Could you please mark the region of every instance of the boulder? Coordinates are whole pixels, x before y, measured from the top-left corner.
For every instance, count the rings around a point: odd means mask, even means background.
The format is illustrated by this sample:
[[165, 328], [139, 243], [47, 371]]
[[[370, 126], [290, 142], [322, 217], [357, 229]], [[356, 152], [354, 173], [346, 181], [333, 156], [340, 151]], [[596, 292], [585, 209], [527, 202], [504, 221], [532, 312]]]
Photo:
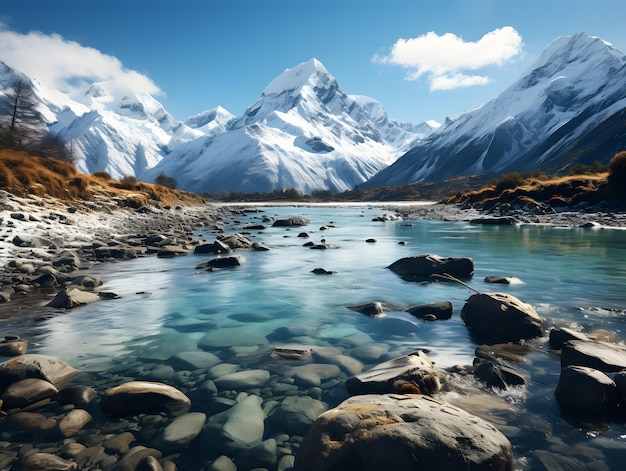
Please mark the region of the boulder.
[[371, 394], [375, 393], [410, 392], [429, 394], [436, 392], [439, 386], [438, 379], [435, 374], [433, 364], [421, 350], [416, 352], [384, 362], [363, 373], [349, 377], [345, 384], [348, 391], [351, 395]]
[[415, 305], [408, 308], [405, 311], [420, 319], [424, 319], [425, 317], [430, 315], [434, 316], [436, 320], [443, 320], [450, 319], [453, 313], [453, 304], [449, 301], [442, 301], [433, 303]]
[[482, 340], [508, 342], [514, 342], [524, 339], [530, 339], [543, 336], [542, 320], [531, 305], [523, 302], [511, 295], [500, 293], [478, 293], [471, 296], [466, 302], [461, 312], [461, 317], [467, 326], [475, 336]]
[[56, 396], [58, 392], [57, 388], [52, 384], [46, 380], [34, 378], [27, 378], [16, 382], [7, 387], [0, 397], [3, 400], [3, 409], [22, 408], [46, 399], [50, 399]]
[[488, 283], [501, 284], [521, 284], [523, 283], [519, 278], [510, 276], [488, 276], [484, 278], [484, 282]]
[[525, 385], [525, 379], [512, 368], [489, 361], [475, 359], [474, 366], [474, 377], [484, 382], [489, 387], [495, 387], [501, 389], [506, 389], [510, 386]]
[[172, 386], [161, 383], [144, 381], [132, 381], [107, 390], [101, 402], [103, 412], [108, 415], [117, 416], [130, 415], [145, 412], [165, 411], [174, 416], [182, 415], [189, 410], [191, 403], [190, 399], [180, 391]]
[[588, 341], [591, 339], [583, 333], [575, 331], [571, 329], [565, 328], [553, 328], [550, 332], [549, 337], [549, 341], [550, 347], [556, 350], [561, 350], [565, 342], [572, 340], [577, 340]]
[[626, 347], [606, 342], [594, 341], [572, 340], [564, 343], [562, 347], [561, 358], [561, 367], [572, 365], [586, 366], [604, 372], [617, 372], [626, 369]]
[[495, 216], [491, 217], [485, 217], [477, 218], [470, 220], [470, 224], [493, 225], [514, 225], [518, 222], [514, 217], [508, 216]]
[[418, 256], [406, 257], [398, 260], [387, 267], [392, 271], [406, 280], [423, 280], [446, 274], [458, 278], [469, 278], [473, 275], [474, 269], [474, 264], [472, 258], [458, 257], [454, 257], [446, 258], [432, 254], [427, 254]]
[[225, 389], [244, 390], [261, 387], [267, 383], [271, 377], [269, 371], [258, 369], [257, 369], [234, 372], [214, 379], [214, 383], [220, 390]]
[[211, 243], [200, 244], [194, 248], [194, 254], [216, 254], [227, 253], [231, 251], [230, 247], [222, 242], [218, 240]]
[[308, 225], [310, 222], [309, 220], [303, 217], [299, 216], [290, 216], [290, 217], [279, 219], [273, 222], [272, 227], [299, 227]]
[[17, 381], [28, 378], [36, 378], [45, 380], [53, 384], [56, 388], [60, 387], [76, 375], [78, 371], [66, 363], [56, 358], [44, 355], [36, 354], [27, 354], [16, 357], [5, 362], [0, 367], [0, 390]]
[[122, 245], [116, 245], [110, 246], [106, 246], [98, 247], [94, 249], [94, 255], [97, 260], [102, 261], [111, 259], [120, 260], [128, 260], [137, 258], [139, 249], [128, 246]]
[[349, 398], [337, 407], [321, 415], [310, 428], [296, 454], [294, 471], [336, 471], [350, 469], [358, 469], [363, 471], [387, 469], [397, 471], [405, 471], [421, 469], [513, 470], [513, 458], [511, 444], [505, 436], [489, 423], [460, 409], [427, 396], [390, 394], [386, 395], [368, 395]]
[[245, 235], [237, 233], [232, 234], [220, 236], [217, 240], [228, 247], [232, 250], [243, 249], [248, 249], [252, 247], [253, 243]]
[[318, 275], [331, 275], [336, 273], [335, 271], [331, 271], [320, 267], [316, 268], [314, 268], [311, 272]]
[[273, 438], [265, 440], [260, 444], [244, 452], [236, 458], [235, 462], [238, 469], [252, 470], [253, 469], [274, 469], [278, 459], [278, 449], [276, 440]]
[[618, 390], [614, 381], [605, 374], [592, 368], [572, 365], [564, 367], [561, 371], [558, 384], [555, 392], [555, 396], [560, 406], [571, 409], [586, 410], [596, 412], [609, 412], [614, 411], [619, 407]]
[[75, 287], [65, 289], [58, 293], [53, 300], [46, 305], [50, 307], [62, 309], [70, 309], [91, 303], [99, 300], [100, 298], [97, 294], [90, 292], [84, 291]]
[[353, 311], [372, 317], [382, 317], [386, 315], [382, 303], [378, 302], [371, 302], [369, 303], [361, 304], [357, 305], [347, 306], [347, 308]]

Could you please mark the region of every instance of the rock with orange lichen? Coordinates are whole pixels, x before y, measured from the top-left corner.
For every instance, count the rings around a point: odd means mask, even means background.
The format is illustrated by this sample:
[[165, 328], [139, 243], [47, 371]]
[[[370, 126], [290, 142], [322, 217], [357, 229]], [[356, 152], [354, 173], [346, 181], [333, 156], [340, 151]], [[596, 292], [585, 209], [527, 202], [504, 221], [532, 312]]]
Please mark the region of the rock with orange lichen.
[[350, 398], [335, 408], [322, 414], [315, 422], [306, 435], [296, 455], [294, 471], [330, 471], [350, 469], [358, 469], [362, 471], [389, 469], [397, 471], [421, 469], [513, 470], [513, 457], [510, 441], [491, 424], [458, 408], [430, 397], [419, 395], [386, 394], [382, 395], [363, 395]]

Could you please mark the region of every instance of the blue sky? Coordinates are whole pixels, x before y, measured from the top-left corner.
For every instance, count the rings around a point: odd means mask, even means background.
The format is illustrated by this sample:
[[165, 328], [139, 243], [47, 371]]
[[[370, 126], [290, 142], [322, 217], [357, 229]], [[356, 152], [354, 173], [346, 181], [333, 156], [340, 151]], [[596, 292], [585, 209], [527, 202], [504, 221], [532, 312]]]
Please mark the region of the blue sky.
[[319, 0], [312, 2], [293, 0], [179, 0], [175, 2], [162, 0], [18, 0], [0, 4], [0, 59], [45, 83], [69, 87], [77, 80], [76, 74], [91, 80], [114, 80], [152, 93], [176, 119], [183, 119], [219, 105], [238, 116], [259, 97], [265, 86], [285, 69], [314, 57], [321, 61], [346, 93], [367, 95], [380, 101], [392, 119], [416, 122], [432, 119], [441, 122], [448, 116], [454, 116], [487, 102], [514, 82], [535, 61], [545, 46], [556, 37], [581, 32], [600, 37], [626, 53], [626, 3], [622, 0], [514, 0], [444, 0], [428, 2], [412, 0]]

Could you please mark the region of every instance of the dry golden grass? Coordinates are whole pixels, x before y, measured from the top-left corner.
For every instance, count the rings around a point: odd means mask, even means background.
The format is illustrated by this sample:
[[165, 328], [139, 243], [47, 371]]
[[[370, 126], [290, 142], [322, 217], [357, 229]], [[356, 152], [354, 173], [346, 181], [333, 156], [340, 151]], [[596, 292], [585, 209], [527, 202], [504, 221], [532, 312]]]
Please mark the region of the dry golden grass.
[[68, 201], [84, 200], [91, 201], [96, 195], [110, 198], [122, 206], [137, 208], [146, 205], [178, 205], [199, 204], [204, 200], [197, 195], [156, 185], [138, 182], [131, 186], [121, 184], [101, 171], [96, 176], [79, 173], [73, 164], [49, 158], [43, 158], [9, 150], [0, 150], [0, 188], [20, 196], [34, 195], [42, 197], [48, 197]]
[[606, 197], [605, 190], [607, 184], [608, 172], [593, 174], [571, 175], [538, 179], [534, 178], [528, 178], [513, 188], [507, 188], [500, 191], [497, 187], [497, 182], [478, 190], [469, 191], [450, 198], [446, 201], [460, 203], [476, 203], [483, 204], [496, 201], [514, 203], [522, 205], [526, 202], [539, 201], [557, 204], [577, 202], [584, 198], [594, 200]]

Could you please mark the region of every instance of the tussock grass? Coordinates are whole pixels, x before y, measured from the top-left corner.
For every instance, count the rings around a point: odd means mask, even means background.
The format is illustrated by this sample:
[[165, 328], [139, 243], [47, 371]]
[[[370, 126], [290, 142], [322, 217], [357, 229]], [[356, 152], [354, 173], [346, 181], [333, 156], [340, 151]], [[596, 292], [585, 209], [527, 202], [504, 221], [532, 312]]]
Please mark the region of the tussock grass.
[[135, 181], [132, 185], [124, 184], [112, 179], [105, 171], [92, 175], [80, 173], [73, 164], [55, 159], [33, 156], [25, 153], [8, 150], [0, 150], [0, 188], [19, 196], [33, 195], [74, 202], [78, 200], [91, 201], [97, 196], [104, 196], [116, 201], [119, 206], [135, 208], [147, 205], [175, 205], [199, 204], [204, 201], [200, 196], [169, 188]]

